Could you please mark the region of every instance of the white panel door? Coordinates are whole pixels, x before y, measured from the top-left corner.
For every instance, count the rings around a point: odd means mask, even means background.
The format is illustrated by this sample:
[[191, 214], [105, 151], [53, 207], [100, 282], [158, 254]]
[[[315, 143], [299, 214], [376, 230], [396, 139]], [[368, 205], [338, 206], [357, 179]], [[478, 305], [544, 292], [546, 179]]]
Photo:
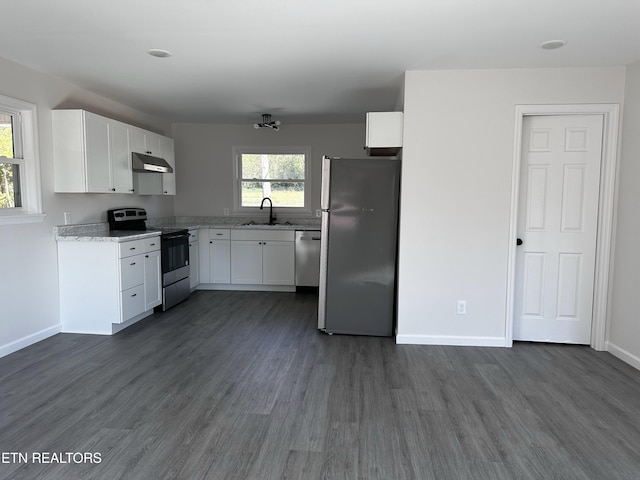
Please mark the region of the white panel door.
[[528, 116], [523, 120], [521, 181], [520, 186], [518, 237], [523, 243], [517, 247], [514, 340], [590, 344], [595, 261], [598, 203], [602, 147], [603, 115], [568, 115], [564, 116]]

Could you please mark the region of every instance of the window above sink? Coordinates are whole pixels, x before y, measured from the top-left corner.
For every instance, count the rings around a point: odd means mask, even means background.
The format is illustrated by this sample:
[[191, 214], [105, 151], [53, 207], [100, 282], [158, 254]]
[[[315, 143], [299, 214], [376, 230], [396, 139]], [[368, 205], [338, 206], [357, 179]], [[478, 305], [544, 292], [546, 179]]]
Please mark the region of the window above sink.
[[234, 175], [234, 213], [259, 215], [261, 201], [267, 197], [271, 199], [274, 210], [280, 213], [294, 213], [311, 214], [310, 200], [311, 182], [310, 176], [311, 168], [311, 148], [307, 146], [272, 146], [268, 147], [233, 147]]

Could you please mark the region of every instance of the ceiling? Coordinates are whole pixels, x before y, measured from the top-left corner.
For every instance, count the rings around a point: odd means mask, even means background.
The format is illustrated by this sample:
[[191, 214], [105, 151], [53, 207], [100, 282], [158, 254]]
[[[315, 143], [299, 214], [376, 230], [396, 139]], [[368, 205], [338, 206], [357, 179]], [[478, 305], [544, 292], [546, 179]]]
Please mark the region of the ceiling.
[[[396, 106], [405, 70], [431, 69], [612, 66], [628, 65], [640, 59], [640, 0], [300, 0], [19, 0], [1, 4], [0, 56], [31, 68], [63, 78], [79, 86], [148, 113], [176, 122], [239, 123], [260, 121], [261, 113], [270, 113], [285, 123], [362, 122], [366, 111], [393, 110]], [[555, 51], [538, 48], [541, 41], [564, 39], [568, 45]], [[171, 51], [171, 58], [156, 58], [145, 53], [152, 48]]]

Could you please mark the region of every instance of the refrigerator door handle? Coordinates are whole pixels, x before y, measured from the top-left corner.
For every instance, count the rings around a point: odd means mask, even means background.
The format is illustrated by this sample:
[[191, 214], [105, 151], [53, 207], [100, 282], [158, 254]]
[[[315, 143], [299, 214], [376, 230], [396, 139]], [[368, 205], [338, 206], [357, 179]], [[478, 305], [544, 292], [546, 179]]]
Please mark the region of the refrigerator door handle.
[[329, 211], [330, 195], [330, 184], [331, 162], [331, 157], [324, 156], [322, 160], [322, 177], [321, 200], [321, 210], [325, 211]]
[[327, 275], [328, 249], [328, 239], [329, 213], [325, 211], [326, 212], [322, 212], [320, 245], [320, 263], [319, 286], [318, 319], [318, 329], [325, 330], [326, 312]]

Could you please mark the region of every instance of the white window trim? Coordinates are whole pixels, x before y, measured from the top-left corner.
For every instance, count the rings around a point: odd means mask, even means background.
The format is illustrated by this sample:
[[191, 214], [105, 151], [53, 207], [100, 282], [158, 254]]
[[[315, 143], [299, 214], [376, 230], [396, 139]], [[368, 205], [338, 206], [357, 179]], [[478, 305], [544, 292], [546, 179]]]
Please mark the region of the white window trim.
[[241, 166], [240, 159], [242, 154], [286, 154], [303, 153], [305, 156], [305, 178], [304, 201], [305, 207], [280, 207], [274, 204], [273, 209], [276, 214], [288, 216], [306, 216], [311, 215], [312, 211], [311, 206], [311, 174], [312, 152], [310, 146], [234, 146], [232, 149], [232, 157], [234, 177], [233, 186], [233, 213], [237, 215], [256, 216], [261, 214], [259, 207], [241, 207], [241, 190], [240, 186], [241, 172]]
[[22, 207], [7, 209], [0, 209], [0, 225], [7, 225], [43, 222], [46, 215], [42, 210], [42, 204], [37, 119], [37, 105], [1, 95], [0, 96], [0, 110], [21, 116], [21, 129], [20, 136], [22, 140], [22, 158], [20, 164]]

